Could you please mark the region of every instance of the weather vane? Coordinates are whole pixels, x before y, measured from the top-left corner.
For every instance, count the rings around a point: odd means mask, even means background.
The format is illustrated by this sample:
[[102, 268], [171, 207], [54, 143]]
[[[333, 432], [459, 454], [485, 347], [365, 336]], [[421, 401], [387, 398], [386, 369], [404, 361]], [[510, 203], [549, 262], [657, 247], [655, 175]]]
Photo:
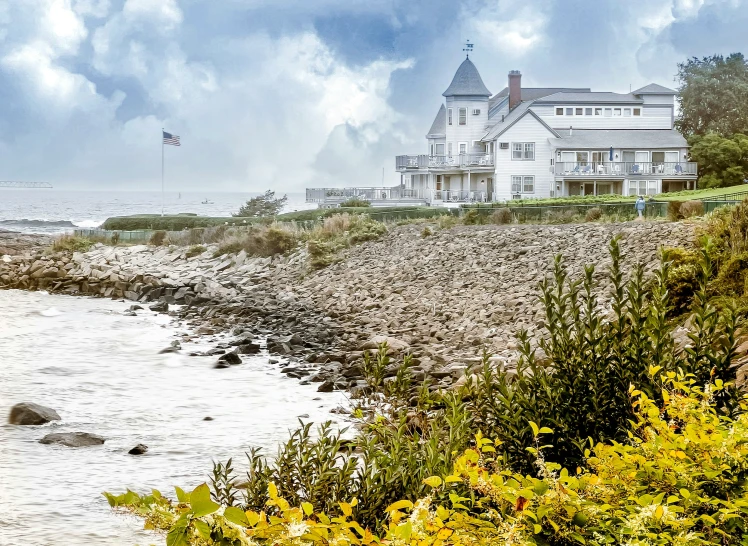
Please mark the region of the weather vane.
[[465, 46], [465, 48], [463, 48], [463, 51], [466, 52], [466, 58], [469, 58], [469, 53], [473, 51], [473, 43], [472, 43], [468, 40], [467, 39]]

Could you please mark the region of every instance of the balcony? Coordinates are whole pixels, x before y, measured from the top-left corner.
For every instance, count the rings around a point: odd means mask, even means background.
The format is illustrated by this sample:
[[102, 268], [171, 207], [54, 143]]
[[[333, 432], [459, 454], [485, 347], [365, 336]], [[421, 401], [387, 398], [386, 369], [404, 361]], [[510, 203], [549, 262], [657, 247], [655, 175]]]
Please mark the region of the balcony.
[[697, 163], [693, 162], [661, 163], [647, 162], [557, 162], [555, 166], [555, 175], [569, 177], [582, 177], [587, 176], [621, 178], [629, 178], [639, 176], [648, 176], [661, 177], [682, 176], [695, 177], [697, 173]]
[[339, 204], [352, 198], [356, 198], [368, 201], [373, 204], [384, 205], [391, 203], [395, 204], [399, 202], [425, 202], [430, 196], [430, 190], [415, 189], [398, 186], [392, 187], [359, 187], [337, 188], [306, 188], [306, 202], [333, 205]]
[[430, 155], [408, 155], [396, 156], [396, 170], [401, 171], [424, 169], [444, 170], [455, 169], [486, 168], [494, 166], [494, 160], [492, 155], [483, 153], [473, 153], [469, 154], [462, 154], [450, 156], [442, 155], [428, 156]]

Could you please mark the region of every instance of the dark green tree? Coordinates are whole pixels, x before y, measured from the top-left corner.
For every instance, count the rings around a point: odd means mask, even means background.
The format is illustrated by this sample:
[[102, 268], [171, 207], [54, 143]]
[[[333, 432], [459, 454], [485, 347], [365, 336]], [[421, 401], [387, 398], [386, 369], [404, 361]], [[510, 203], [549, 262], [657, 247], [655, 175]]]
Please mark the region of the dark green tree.
[[695, 135], [689, 139], [692, 147], [690, 151], [691, 159], [699, 163], [699, 187], [705, 188], [710, 187], [726, 187], [741, 184], [748, 176], [748, 136], [744, 134], [736, 134], [730, 138], [725, 138], [715, 133], [711, 133], [703, 136]]
[[268, 190], [263, 194], [247, 201], [234, 216], [239, 217], [262, 217], [277, 216], [288, 201], [287, 195], [276, 199], [274, 191]]
[[737, 133], [748, 133], [748, 65], [742, 53], [734, 53], [725, 58], [719, 54], [701, 59], [694, 57], [683, 63], [679, 63], [677, 76], [679, 95], [677, 99], [680, 107], [680, 115], [676, 122], [676, 126], [684, 136], [703, 135], [713, 132], [727, 138]]

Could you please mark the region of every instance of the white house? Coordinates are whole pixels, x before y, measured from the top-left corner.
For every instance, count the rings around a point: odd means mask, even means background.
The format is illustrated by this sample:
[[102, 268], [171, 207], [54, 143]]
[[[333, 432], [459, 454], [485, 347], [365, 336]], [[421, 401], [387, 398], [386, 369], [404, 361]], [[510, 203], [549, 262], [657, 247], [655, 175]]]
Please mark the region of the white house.
[[390, 189], [398, 199], [417, 199], [436, 204], [446, 201], [503, 201], [508, 199], [600, 194], [648, 195], [695, 188], [697, 165], [688, 161], [688, 145], [682, 135], [674, 129], [674, 91], [653, 83], [629, 93], [598, 92], [585, 88], [522, 88], [520, 71], [511, 71], [508, 76], [508, 86], [496, 95], [490, 94], [473, 62], [466, 57], [443, 95], [445, 99], [426, 135], [426, 150], [420, 154], [396, 156], [396, 170], [401, 173], [401, 186]]

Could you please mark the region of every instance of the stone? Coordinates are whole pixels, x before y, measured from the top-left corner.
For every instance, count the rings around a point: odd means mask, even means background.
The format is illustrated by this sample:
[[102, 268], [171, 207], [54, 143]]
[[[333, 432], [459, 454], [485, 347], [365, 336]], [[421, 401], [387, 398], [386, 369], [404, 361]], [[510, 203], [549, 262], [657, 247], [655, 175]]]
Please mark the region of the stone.
[[106, 439], [98, 435], [84, 432], [69, 432], [65, 433], [54, 433], [48, 434], [41, 439], [38, 443], [47, 444], [57, 444], [69, 447], [85, 447], [105, 444], [104, 443]]
[[318, 388], [317, 392], [329, 393], [334, 391], [335, 389], [335, 383], [332, 379], [328, 379], [321, 383]]
[[158, 354], [178, 353], [180, 349], [179, 347], [170, 346], [161, 350], [160, 350]]
[[34, 403], [20, 403], [12, 406], [9, 416], [9, 423], [16, 425], [41, 425], [52, 421], [61, 419], [58, 413], [53, 409]]
[[164, 313], [168, 312], [169, 308], [169, 304], [165, 301], [161, 301], [149, 306], [150, 310], [155, 312]]
[[203, 418], [203, 421], [213, 421], [214, 419], [214, 418], [210, 416], [207, 416]]
[[138, 444], [127, 452], [129, 453], [127, 454], [136, 455], [140, 455], [145, 453], [148, 451], [148, 447], [146, 445], [142, 444]]
[[219, 357], [218, 362], [224, 362], [230, 365], [237, 365], [242, 363], [242, 359], [234, 352], [229, 352]]
[[237, 347], [237, 352], [240, 354], [257, 354], [261, 352], [261, 348], [259, 344], [253, 343], [245, 343]]
[[378, 349], [382, 343], [387, 343], [388, 351], [399, 352], [405, 351], [409, 349], [409, 344], [397, 338], [383, 335], [377, 335], [362, 344], [360, 348], [362, 350], [367, 350]]

